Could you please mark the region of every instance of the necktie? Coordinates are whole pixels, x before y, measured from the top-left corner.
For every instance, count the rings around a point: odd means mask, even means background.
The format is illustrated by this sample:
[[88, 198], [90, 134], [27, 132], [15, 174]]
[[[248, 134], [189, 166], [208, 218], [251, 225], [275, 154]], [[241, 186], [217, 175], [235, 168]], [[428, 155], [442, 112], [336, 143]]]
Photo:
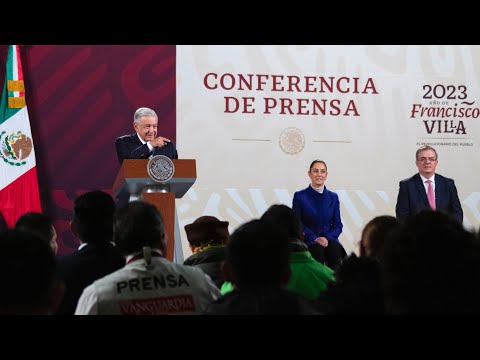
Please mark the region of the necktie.
[[432, 182], [431, 180], [428, 180], [426, 181], [428, 185], [427, 192], [428, 201], [430, 205], [430, 207], [434, 210], [436, 209], [435, 198], [433, 189]]

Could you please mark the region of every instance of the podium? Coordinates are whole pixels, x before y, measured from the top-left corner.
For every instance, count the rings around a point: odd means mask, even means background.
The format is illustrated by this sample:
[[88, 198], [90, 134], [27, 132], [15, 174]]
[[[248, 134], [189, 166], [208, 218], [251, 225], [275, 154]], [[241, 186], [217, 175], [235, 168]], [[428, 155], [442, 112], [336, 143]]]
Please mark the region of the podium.
[[173, 176], [167, 183], [159, 183], [150, 177], [147, 169], [148, 159], [125, 159], [118, 173], [112, 188], [113, 195], [118, 199], [120, 205], [126, 205], [129, 201], [142, 200], [152, 204], [158, 209], [162, 216], [164, 223], [166, 238], [166, 258], [172, 261], [174, 260], [174, 251], [176, 248], [181, 249], [181, 241], [178, 226], [178, 220], [176, 216], [175, 201], [176, 198], [182, 198], [194, 183], [196, 179], [196, 161], [193, 159], [178, 159], [172, 160], [175, 169]]

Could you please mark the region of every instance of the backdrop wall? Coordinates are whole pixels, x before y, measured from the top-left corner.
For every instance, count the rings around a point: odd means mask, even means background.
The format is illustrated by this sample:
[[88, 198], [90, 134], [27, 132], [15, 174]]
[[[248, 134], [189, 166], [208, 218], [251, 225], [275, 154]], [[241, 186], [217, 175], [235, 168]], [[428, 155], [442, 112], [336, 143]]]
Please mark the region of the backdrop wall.
[[[307, 171], [312, 159], [326, 160], [329, 175], [325, 185], [339, 194], [344, 230], [340, 238], [347, 251], [356, 251], [362, 228], [372, 217], [385, 214], [394, 215], [399, 181], [416, 173], [415, 152], [421, 144], [431, 144], [439, 153], [437, 172], [455, 180], [464, 212], [464, 225], [475, 229], [479, 227], [480, 186], [476, 167], [480, 132], [479, 105], [480, 47], [476, 46], [177, 46], [177, 139], [182, 158], [197, 158], [198, 181], [185, 197], [177, 202], [181, 226], [189, 223], [202, 214], [210, 214], [229, 221], [231, 231], [240, 224], [262, 214], [271, 204], [282, 203], [291, 206], [294, 192], [309, 185]], [[188, 247], [184, 244], [185, 257], [190, 253]]]
[[[290, 204], [295, 191], [308, 185], [307, 169], [311, 161], [317, 158], [327, 161], [329, 173], [326, 186], [339, 193], [344, 229], [340, 239], [348, 251], [356, 251], [361, 229], [374, 216], [394, 213], [399, 181], [416, 173], [414, 152], [423, 142], [433, 145], [439, 152], [438, 172], [455, 179], [464, 211], [464, 226], [478, 229], [480, 221], [480, 188], [476, 168], [479, 138], [479, 100], [480, 46], [147, 46], [80, 46], [38, 45], [21, 47], [27, 93], [26, 96], [36, 153], [43, 211], [54, 217], [59, 237], [60, 253], [70, 253], [78, 244], [69, 230], [73, 200], [80, 194], [91, 189], [101, 189], [109, 192], [119, 167], [114, 148], [114, 138], [132, 132], [132, 115], [140, 105], [156, 109], [160, 119], [160, 133], [176, 142], [180, 157], [197, 159], [198, 178], [191, 190], [177, 204], [184, 257], [190, 254], [183, 227], [206, 213], [230, 221], [230, 232], [242, 223], [259, 216], [273, 203]], [[1, 64], [5, 63], [7, 46], [0, 47]], [[0, 78], [3, 84], [5, 66], [0, 66]]]

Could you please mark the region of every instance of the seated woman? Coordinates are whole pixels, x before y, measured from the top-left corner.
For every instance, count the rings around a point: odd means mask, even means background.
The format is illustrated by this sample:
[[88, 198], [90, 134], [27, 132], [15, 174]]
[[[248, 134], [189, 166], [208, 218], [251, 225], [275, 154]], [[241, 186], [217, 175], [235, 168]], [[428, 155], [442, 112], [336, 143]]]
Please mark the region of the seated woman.
[[340, 215], [340, 205], [338, 195], [334, 192], [330, 191], [326, 188], [325, 183], [328, 175], [326, 162], [320, 160], [314, 160], [311, 164], [308, 172], [311, 182], [307, 188], [294, 193], [292, 208], [299, 218], [303, 226], [304, 240], [313, 258], [335, 270], [336, 270], [346, 255], [345, 251], [338, 238], [342, 232], [343, 226]]
[[201, 268], [206, 274], [210, 276], [214, 283], [220, 288], [224, 281], [223, 274], [221, 268], [222, 263], [225, 259], [225, 244], [229, 236], [228, 225], [229, 221], [221, 221], [215, 217], [211, 216], [202, 216], [196, 220], [191, 224], [185, 226], [186, 236], [193, 254], [184, 261], [184, 265], [197, 266]]

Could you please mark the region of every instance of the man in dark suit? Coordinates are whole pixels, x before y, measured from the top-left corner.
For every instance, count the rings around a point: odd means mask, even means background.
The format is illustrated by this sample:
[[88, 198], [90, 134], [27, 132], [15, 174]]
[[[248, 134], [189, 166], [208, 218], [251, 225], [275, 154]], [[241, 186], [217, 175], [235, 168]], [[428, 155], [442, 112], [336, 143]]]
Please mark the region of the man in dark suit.
[[115, 144], [119, 162], [121, 165], [124, 159], [146, 159], [152, 156], [160, 155], [164, 155], [172, 159], [178, 159], [178, 154], [174, 144], [168, 139], [161, 136], [157, 136], [158, 117], [154, 110], [145, 107], [141, 107], [135, 112], [133, 125], [136, 132], [135, 134], [122, 136], [116, 139]]
[[399, 186], [399, 190], [396, 207], [396, 217], [402, 221], [408, 217], [416, 214], [425, 209], [431, 209], [451, 214], [461, 223], [463, 223], [463, 213], [454, 180], [435, 173], [436, 167], [438, 163], [438, 156], [436, 151], [433, 147], [427, 146], [421, 146], [416, 153], [416, 163], [419, 173], [407, 179], [400, 181]]
[[0, 315], [49, 315], [55, 313], [63, 297], [64, 286], [61, 281], [55, 278], [55, 256], [47, 242], [37, 233], [15, 229], [6, 229], [0, 236], [0, 282], [2, 286], [2, 293], [0, 297]]
[[65, 292], [63, 300], [57, 314], [74, 315], [78, 300], [84, 289], [95, 281], [125, 266], [125, 258], [118, 248], [113, 243], [113, 221], [116, 208], [114, 201], [110, 195], [102, 191], [97, 190], [82, 194], [75, 200], [71, 225], [72, 232], [80, 239], [81, 244], [76, 252], [59, 258], [57, 265], [57, 277], [65, 283]]

